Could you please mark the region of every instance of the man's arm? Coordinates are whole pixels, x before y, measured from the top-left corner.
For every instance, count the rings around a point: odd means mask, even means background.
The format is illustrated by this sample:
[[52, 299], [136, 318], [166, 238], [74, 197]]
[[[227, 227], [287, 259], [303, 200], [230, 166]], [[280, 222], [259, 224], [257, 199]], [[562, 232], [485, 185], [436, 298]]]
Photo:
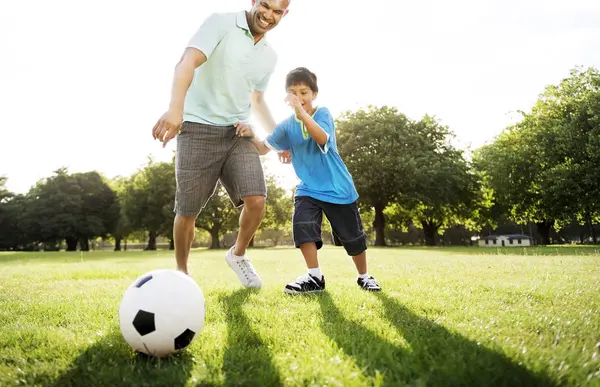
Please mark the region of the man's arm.
[[153, 137], [158, 139], [163, 142], [163, 148], [167, 142], [176, 136], [182, 123], [185, 97], [193, 79], [195, 69], [207, 61], [223, 36], [225, 28], [223, 28], [223, 17], [219, 14], [211, 14], [203, 23], [192, 37], [189, 42], [183, 54], [175, 68], [172, 84], [170, 104], [168, 110], [158, 121], [153, 129]]
[[206, 62], [207, 58], [203, 52], [195, 48], [187, 47], [180, 60], [176, 65], [172, 85], [171, 101], [170, 102], [169, 109], [181, 114], [183, 114], [185, 96], [193, 79], [195, 69], [197, 68]]
[[157, 138], [163, 142], [163, 148], [168, 141], [175, 137], [182, 123], [185, 97], [193, 78], [195, 69], [204, 63], [207, 59], [204, 53], [194, 48], [186, 48], [186, 49], [175, 68], [172, 84], [171, 97], [168, 110], [158, 121], [153, 129], [153, 136], [155, 140]]
[[272, 133], [276, 126], [276, 123], [268, 107], [264, 98], [264, 91], [255, 90], [252, 95], [251, 104], [253, 111], [256, 115], [260, 123], [267, 133]]

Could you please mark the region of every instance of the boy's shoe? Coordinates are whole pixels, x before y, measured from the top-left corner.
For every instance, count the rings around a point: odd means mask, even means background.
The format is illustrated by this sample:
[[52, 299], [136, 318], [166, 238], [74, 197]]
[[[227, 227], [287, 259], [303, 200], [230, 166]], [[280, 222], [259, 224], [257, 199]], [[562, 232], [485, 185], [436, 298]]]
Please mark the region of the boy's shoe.
[[249, 259], [245, 255], [240, 258], [234, 257], [233, 251], [235, 247], [231, 247], [227, 253], [225, 257], [226, 262], [233, 270], [237, 275], [242, 285], [248, 288], [260, 288], [262, 284], [261, 280]]
[[325, 291], [325, 278], [323, 275], [321, 280], [308, 273], [299, 277], [293, 282], [290, 283], [285, 286], [284, 291], [285, 293], [292, 294], [319, 293]]
[[357, 280], [357, 284], [364, 290], [377, 292], [381, 291], [381, 287], [377, 284], [376, 280], [371, 276], [367, 279], [359, 278]]

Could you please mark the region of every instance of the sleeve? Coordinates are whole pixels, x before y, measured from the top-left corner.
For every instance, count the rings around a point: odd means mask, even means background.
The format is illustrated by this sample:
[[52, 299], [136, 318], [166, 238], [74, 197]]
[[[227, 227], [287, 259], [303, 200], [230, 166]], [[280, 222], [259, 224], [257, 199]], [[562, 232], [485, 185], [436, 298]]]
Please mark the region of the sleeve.
[[318, 145], [322, 152], [323, 153], [327, 153], [335, 135], [335, 130], [334, 121], [332, 116], [327, 108], [319, 108], [313, 119], [326, 133], [327, 137], [327, 141], [322, 145]]
[[188, 42], [188, 47], [195, 48], [203, 52], [207, 59], [210, 57], [214, 50], [225, 34], [224, 18], [222, 14], [213, 13], [207, 18], [205, 20]]
[[255, 90], [263, 92], [265, 91], [267, 87], [271, 77], [272, 73], [272, 71], [271, 71], [267, 73], [259, 83], [255, 86]]
[[264, 140], [264, 144], [269, 148], [274, 151], [279, 152], [285, 151], [290, 149], [291, 145], [289, 140], [288, 131], [288, 119], [276, 126], [273, 132]]

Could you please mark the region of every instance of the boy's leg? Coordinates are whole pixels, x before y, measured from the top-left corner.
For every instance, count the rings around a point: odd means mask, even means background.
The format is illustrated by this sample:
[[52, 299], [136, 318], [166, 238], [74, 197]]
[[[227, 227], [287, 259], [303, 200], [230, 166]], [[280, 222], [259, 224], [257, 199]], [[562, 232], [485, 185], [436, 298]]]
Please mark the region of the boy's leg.
[[293, 219], [293, 235], [295, 246], [300, 249], [305, 260], [308, 271], [309, 272], [299, 277], [294, 281], [289, 283], [285, 286], [284, 291], [291, 294], [312, 293], [322, 292], [325, 288], [325, 279], [320, 270], [318, 263], [317, 251], [322, 247], [323, 243], [321, 238], [322, 210], [318, 201], [312, 198], [300, 196], [295, 198], [295, 205]]
[[176, 189], [174, 211], [176, 215], [174, 220], [173, 231], [177, 269], [188, 274], [188, 259], [195, 232], [195, 222], [198, 215], [207, 202], [214, 193], [224, 158], [228, 150], [219, 145], [219, 128], [184, 121], [180, 132], [177, 137], [177, 144], [175, 165]]
[[263, 218], [265, 209], [266, 187], [262, 166], [257, 150], [248, 139], [235, 137], [235, 128], [230, 128], [230, 134], [234, 144], [224, 164], [221, 181], [228, 194], [233, 205], [242, 208], [239, 220], [239, 230], [235, 244], [226, 254], [226, 262], [236, 273], [242, 284], [247, 287], [261, 287], [262, 282], [246, 253], [247, 248]]
[[358, 273], [357, 283], [362, 289], [373, 291], [380, 291], [381, 289], [373, 277], [368, 274], [366, 256], [367, 244], [362, 222], [357, 202], [353, 202], [355, 203], [342, 205], [329, 203], [323, 203], [323, 209], [331, 225], [334, 236], [344, 247], [348, 255], [352, 257]]

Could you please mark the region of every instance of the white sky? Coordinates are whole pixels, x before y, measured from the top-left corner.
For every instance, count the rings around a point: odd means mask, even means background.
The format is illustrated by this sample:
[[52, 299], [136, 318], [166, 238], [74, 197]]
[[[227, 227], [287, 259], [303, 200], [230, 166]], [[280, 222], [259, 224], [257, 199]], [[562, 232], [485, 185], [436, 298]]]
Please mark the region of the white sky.
[[[511, 112], [528, 109], [546, 85], [559, 82], [575, 65], [600, 66], [600, 0], [424, 0], [418, 1], [384, 0], [293, 0], [290, 13], [268, 37], [280, 55], [277, 69], [266, 95], [277, 121], [291, 114], [283, 102], [285, 73], [296, 66], [306, 66], [318, 75], [320, 91], [318, 104], [328, 106], [334, 114], [367, 105], [392, 105], [416, 120], [426, 113], [437, 116], [455, 132], [462, 146], [477, 147], [497, 135], [511, 120]], [[8, 176], [8, 189], [25, 193], [34, 183], [63, 165], [73, 172], [97, 170], [109, 177], [129, 175], [146, 163], [148, 154], [159, 160], [171, 159], [175, 140], [164, 149], [151, 138], [151, 127], [168, 106], [173, 68], [191, 35], [209, 13], [216, 11], [237, 11], [250, 8], [250, 0], [172, 0], [166, 1], [134, 0], [72, 1], [64, 0], [17, 0], [0, 2], [0, 113], [2, 129], [0, 148], [0, 175]], [[268, 168], [287, 179], [287, 185], [295, 183], [292, 166], [281, 166], [271, 154]]]

